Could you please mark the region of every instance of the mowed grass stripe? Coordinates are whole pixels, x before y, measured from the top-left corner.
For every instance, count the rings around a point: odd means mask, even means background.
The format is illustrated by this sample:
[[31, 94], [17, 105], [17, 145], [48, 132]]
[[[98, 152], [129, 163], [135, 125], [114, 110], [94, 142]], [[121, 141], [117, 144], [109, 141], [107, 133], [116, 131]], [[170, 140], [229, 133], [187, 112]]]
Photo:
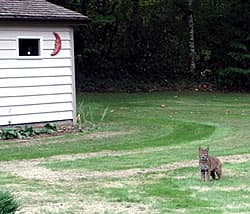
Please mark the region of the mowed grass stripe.
[[[161, 125], [162, 126], [158, 128], [158, 132], [153, 133], [146, 140], [142, 134], [141, 139], [138, 136], [133, 139], [125, 137], [115, 137], [106, 139], [92, 140], [85, 140], [74, 142], [66, 143], [59, 143], [42, 145], [35, 145], [24, 147], [17, 147], [0, 149], [0, 160], [8, 160], [29, 159], [49, 157], [49, 156], [67, 154], [75, 154], [79, 153], [96, 152], [104, 150], [112, 150], [116, 151], [125, 150], [130, 150], [149, 147], [154, 147], [165, 146], [174, 144], [187, 143], [192, 141], [197, 140], [203, 139], [208, 137], [214, 132], [215, 128], [214, 126], [190, 122], [180, 121], [167, 120], [161, 121], [158, 120], [153, 122], [153, 120], [148, 121], [144, 120], [140, 126], [143, 129], [145, 125], [149, 124], [155, 128]], [[168, 134], [164, 135], [164, 124], [166, 124], [166, 132], [167, 134], [170, 126], [173, 131]], [[150, 128], [147, 125], [146, 128]], [[150, 130], [147, 132], [151, 132]]]
[[[182, 160], [186, 160], [191, 157], [192, 152], [187, 154], [191, 155], [181, 155], [178, 159], [173, 151], [171, 153], [166, 151], [148, 153], [128, 155], [107, 157], [99, 157], [75, 160], [73, 161], [54, 161], [43, 165], [54, 170], [85, 168], [93, 170], [104, 171], [119, 170], [123, 169], [136, 168], [146, 168], [160, 166], [158, 165], [169, 163], [172, 161]], [[194, 141], [206, 139], [214, 133], [215, 127], [210, 125], [179, 121], [165, 121], [168, 125], [172, 124], [172, 130], [173, 130], [170, 134], [163, 136], [155, 136], [148, 140], [134, 141], [128, 142], [125, 144], [112, 144], [107, 145], [106, 149], [113, 150], [128, 150], [144, 148], [150, 147], [169, 146], [173, 144], [178, 145], [183, 143], [185, 145]]]

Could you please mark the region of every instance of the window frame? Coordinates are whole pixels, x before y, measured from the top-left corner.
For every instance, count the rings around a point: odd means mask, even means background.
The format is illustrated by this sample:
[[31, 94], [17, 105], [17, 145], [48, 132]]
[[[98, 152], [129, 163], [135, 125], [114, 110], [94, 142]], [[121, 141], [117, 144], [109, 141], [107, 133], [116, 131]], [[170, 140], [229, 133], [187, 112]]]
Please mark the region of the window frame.
[[[43, 59], [43, 37], [39, 36], [17, 36], [16, 41], [17, 48], [16, 49], [16, 53], [17, 59], [28, 59], [26, 60], [32, 59], [30, 60], [35, 59]], [[34, 39], [39, 40], [39, 45], [38, 49], [39, 55], [37, 56], [20, 56], [19, 53], [19, 40], [21, 39]]]

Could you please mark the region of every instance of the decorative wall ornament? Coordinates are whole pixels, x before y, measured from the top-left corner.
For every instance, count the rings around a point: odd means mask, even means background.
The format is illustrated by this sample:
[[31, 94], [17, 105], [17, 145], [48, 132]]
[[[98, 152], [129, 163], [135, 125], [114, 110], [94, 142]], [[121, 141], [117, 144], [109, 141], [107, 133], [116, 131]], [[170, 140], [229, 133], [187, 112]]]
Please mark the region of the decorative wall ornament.
[[51, 52], [51, 56], [53, 56], [57, 55], [60, 51], [62, 46], [62, 41], [60, 36], [59, 33], [55, 32], [53, 32], [53, 33], [55, 37], [55, 47], [52, 53]]

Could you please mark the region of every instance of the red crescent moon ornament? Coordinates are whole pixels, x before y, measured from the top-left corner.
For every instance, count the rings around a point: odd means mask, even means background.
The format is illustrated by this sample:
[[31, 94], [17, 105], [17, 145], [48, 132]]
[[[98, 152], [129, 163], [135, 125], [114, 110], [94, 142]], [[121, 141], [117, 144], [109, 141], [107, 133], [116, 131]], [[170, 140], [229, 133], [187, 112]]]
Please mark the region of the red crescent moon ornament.
[[56, 39], [55, 40], [55, 47], [52, 53], [51, 52], [51, 56], [55, 56], [56, 55], [60, 52], [62, 45], [62, 41], [60, 36], [57, 32], [53, 32], [54, 35]]

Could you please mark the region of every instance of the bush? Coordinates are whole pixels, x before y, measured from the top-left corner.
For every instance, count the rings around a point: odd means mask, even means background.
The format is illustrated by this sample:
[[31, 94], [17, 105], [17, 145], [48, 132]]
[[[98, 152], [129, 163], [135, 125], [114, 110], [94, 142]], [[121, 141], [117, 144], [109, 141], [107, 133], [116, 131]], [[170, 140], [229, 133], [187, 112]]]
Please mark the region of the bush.
[[15, 198], [12, 194], [8, 192], [4, 192], [0, 191], [0, 214], [13, 214], [17, 211], [19, 207], [19, 203], [17, 202]]
[[41, 134], [51, 134], [57, 131], [57, 129], [56, 124], [52, 123], [49, 123], [44, 126], [45, 127], [39, 128], [34, 128], [30, 126], [27, 126], [20, 128], [19, 129], [14, 127], [0, 128], [0, 139], [6, 140], [11, 139], [23, 139]]
[[250, 88], [250, 70], [238, 68], [229, 67], [219, 71], [218, 74], [218, 81], [221, 87], [222, 86], [227, 88], [236, 89], [242, 89], [249, 90]]
[[232, 67], [228, 67], [218, 72], [218, 81], [220, 85], [220, 86], [233, 89], [250, 89], [250, 70], [237, 68]]

